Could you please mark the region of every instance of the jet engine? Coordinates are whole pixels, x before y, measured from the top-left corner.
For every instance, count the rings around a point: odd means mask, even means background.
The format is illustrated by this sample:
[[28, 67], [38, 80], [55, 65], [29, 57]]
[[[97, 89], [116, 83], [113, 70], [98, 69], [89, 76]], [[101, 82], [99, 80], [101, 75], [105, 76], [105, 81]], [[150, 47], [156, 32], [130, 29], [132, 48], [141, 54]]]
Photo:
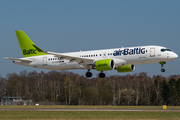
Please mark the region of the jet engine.
[[93, 68], [97, 70], [98, 71], [104, 71], [113, 70], [115, 66], [114, 61], [115, 60], [109, 59], [105, 59], [101, 60], [97, 60], [93, 65]]
[[135, 65], [124, 65], [126, 66], [121, 66], [116, 68], [118, 72], [122, 73], [125, 72], [131, 72], [135, 70]]

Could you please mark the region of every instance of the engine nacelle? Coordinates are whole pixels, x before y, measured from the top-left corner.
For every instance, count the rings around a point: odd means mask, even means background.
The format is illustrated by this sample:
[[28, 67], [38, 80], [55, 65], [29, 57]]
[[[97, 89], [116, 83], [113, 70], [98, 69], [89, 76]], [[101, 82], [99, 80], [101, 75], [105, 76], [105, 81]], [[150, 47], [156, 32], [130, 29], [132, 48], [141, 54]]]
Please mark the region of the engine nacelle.
[[111, 59], [102, 59], [104, 60], [99, 60], [94, 63], [93, 68], [94, 68], [98, 71], [104, 71], [113, 70], [115, 66], [114, 61]]
[[117, 71], [121, 73], [124, 72], [131, 72], [135, 70], [135, 65], [124, 65], [126, 66], [117, 67]]

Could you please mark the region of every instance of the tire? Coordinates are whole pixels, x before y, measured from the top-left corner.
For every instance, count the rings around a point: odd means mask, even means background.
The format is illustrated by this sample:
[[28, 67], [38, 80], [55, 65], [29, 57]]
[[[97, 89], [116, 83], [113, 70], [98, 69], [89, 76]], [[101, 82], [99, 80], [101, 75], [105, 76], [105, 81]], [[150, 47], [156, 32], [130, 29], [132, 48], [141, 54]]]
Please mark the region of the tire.
[[161, 72], [165, 72], [165, 69], [161, 69]]
[[99, 73], [99, 77], [101, 78], [105, 78], [106, 75], [103, 73]]
[[91, 72], [87, 72], [86, 75], [86, 77], [89, 77], [87, 78], [92, 77], [92, 73]]

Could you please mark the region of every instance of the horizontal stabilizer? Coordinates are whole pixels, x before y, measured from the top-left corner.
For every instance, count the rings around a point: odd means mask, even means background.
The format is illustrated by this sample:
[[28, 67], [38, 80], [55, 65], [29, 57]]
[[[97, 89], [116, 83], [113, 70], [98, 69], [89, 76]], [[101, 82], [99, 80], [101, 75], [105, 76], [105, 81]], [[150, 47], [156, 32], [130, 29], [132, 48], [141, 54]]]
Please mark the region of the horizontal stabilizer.
[[26, 62], [32, 62], [34, 60], [29, 59], [25, 58], [27, 59], [23, 58], [12, 58], [6, 57], [3, 59], [8, 59], [17, 61]]

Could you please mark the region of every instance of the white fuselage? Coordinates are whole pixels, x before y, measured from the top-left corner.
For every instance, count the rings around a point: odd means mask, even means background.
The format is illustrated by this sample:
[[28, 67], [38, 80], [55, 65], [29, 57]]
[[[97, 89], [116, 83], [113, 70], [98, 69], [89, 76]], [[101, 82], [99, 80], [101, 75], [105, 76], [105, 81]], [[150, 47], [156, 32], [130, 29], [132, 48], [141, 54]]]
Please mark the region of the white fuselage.
[[[113, 59], [115, 62], [115, 68], [121, 66], [127, 65], [144, 64], [154, 63], [171, 61], [172, 60], [177, 58], [178, 57], [177, 54], [164, 47], [158, 46], [140, 46], [136, 47], [127, 47], [123, 48], [107, 49], [101, 50], [85, 51], [66, 53], [62, 53], [62, 55], [66, 55], [76, 57], [90, 59], [94, 59], [94, 62], [98, 60], [105, 59]], [[30, 57], [25, 57], [32, 60], [32, 62], [28, 63], [24, 63], [16, 61], [13, 62], [16, 64], [18, 64], [27, 66], [40, 68], [45, 69], [56, 70], [60, 70], [79, 69], [92, 69], [92, 68], [88, 66], [86, 67], [76, 62], [73, 62], [68, 60], [55, 57], [53, 56], [55, 55], [44, 55], [40, 56]], [[90, 63], [88, 64], [92, 64], [94, 63]], [[21, 58], [24, 59], [26, 58]]]

